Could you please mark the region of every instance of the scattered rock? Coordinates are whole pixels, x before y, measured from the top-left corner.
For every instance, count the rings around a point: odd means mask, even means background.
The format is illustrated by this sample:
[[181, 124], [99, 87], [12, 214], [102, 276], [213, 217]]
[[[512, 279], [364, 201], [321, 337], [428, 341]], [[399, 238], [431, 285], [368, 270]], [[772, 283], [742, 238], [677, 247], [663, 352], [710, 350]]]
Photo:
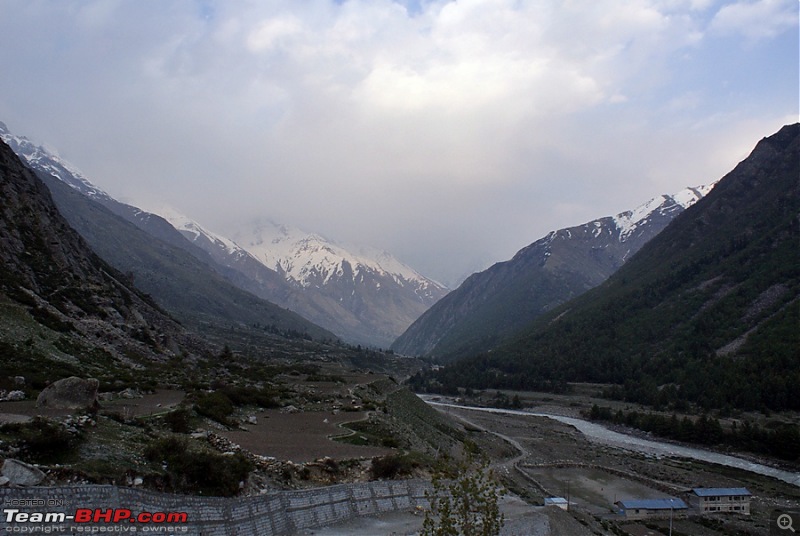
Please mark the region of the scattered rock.
[[141, 398], [144, 397], [137, 389], [127, 388], [119, 393], [120, 398], [128, 399]]
[[247, 419], [247, 423], [253, 425], [257, 425], [257, 417], [254, 415], [250, 415]]
[[20, 390], [13, 390], [15, 391], [11, 391], [6, 395], [5, 399], [9, 401], [20, 401], [25, 399], [26, 397], [24, 392]]
[[279, 410], [283, 413], [290, 413], [288, 414], [298, 413], [299, 409], [293, 405], [289, 405], [284, 407]]
[[14, 384], [18, 386], [23, 386], [26, 384], [26, 380], [24, 376], [15, 376], [14, 379]]
[[139, 477], [137, 477], [133, 479], [133, 485], [135, 486], [139, 486], [143, 485], [143, 478]]
[[37, 468], [21, 461], [9, 458], [4, 461], [0, 474], [4, 477], [8, 479], [8, 485], [27, 486], [35, 486], [42, 482], [45, 478], [45, 474]]
[[84, 379], [75, 376], [59, 380], [49, 385], [42, 391], [37, 399], [36, 407], [44, 407], [62, 409], [76, 409], [95, 408], [98, 406], [97, 399], [97, 393], [99, 382], [96, 378]]

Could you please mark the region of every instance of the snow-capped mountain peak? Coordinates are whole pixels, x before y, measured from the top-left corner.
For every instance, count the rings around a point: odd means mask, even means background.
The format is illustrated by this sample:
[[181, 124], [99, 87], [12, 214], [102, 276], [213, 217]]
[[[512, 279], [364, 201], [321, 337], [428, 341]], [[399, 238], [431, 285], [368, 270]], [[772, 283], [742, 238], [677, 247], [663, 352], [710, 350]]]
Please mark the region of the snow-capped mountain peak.
[[665, 214], [678, 210], [682, 211], [695, 203], [709, 192], [713, 188], [714, 184], [695, 187], [688, 187], [673, 195], [660, 195], [633, 209], [613, 216], [613, 220], [619, 232], [619, 239], [622, 243], [632, 234], [641, 223], [645, 223], [654, 213]]
[[401, 286], [411, 285], [417, 287], [421, 299], [432, 291], [438, 294], [445, 287], [425, 277], [387, 252], [373, 248], [344, 246], [315, 233], [306, 232], [300, 229], [265, 220], [254, 223], [252, 231], [236, 234], [234, 239], [266, 266], [283, 274], [290, 281], [304, 287], [327, 285], [333, 278], [347, 278], [355, 282], [361, 281], [369, 274], [382, 277], [389, 277]]

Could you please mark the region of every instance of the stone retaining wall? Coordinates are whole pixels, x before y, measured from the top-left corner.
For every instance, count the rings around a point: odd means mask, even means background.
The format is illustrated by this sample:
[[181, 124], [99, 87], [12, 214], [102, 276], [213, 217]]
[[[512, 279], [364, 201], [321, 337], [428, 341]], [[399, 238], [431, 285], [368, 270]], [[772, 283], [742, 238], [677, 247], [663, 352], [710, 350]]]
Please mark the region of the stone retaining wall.
[[[230, 499], [166, 494], [113, 486], [89, 486], [10, 488], [0, 489], [0, 502], [3, 506], [0, 521], [0, 534], [69, 534], [81, 532], [100, 533], [145, 533], [188, 534], [208, 536], [283, 536], [349, 519], [354, 517], [427, 507], [425, 492], [432, 488], [429, 482], [417, 480], [404, 480], [346, 484], [305, 490], [272, 492], [259, 496]], [[187, 523], [145, 524], [123, 521], [116, 523], [30, 522], [9, 521], [8, 509], [17, 509], [21, 512], [62, 513], [73, 516], [78, 508], [101, 509], [130, 509], [134, 515], [144, 512], [187, 512]]]

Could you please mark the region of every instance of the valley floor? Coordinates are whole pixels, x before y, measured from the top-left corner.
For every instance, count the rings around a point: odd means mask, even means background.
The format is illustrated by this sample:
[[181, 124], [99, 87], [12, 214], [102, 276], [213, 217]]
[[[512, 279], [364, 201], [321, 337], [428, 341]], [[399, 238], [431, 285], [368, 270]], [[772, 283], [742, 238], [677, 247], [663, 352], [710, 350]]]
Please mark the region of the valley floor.
[[[745, 487], [752, 492], [751, 515], [675, 516], [673, 534], [712, 535], [739, 534], [768, 535], [777, 509], [800, 511], [800, 474], [789, 471], [778, 471], [781, 480], [742, 469], [668, 454], [675, 446], [666, 443], [663, 452], [638, 448], [617, 439], [613, 442], [587, 436], [570, 424], [529, 413], [545, 411], [575, 416], [579, 414], [576, 401], [562, 405], [546, 395], [545, 406], [535, 406], [522, 411], [469, 408], [453, 404], [454, 399], [425, 396], [442, 412], [464, 423], [468, 428], [501, 437], [516, 447], [520, 454], [495, 464], [508, 487], [533, 504], [542, 504], [543, 498], [549, 496], [569, 497], [572, 515], [592, 534], [608, 534], [610, 530], [622, 530], [626, 534], [645, 534], [637, 526], [655, 536], [669, 533], [668, 519], [631, 522], [622, 520], [616, 513], [614, 502], [625, 499], [686, 498], [686, 492], [693, 487]], [[632, 443], [643, 441], [640, 437], [622, 435]]]
[[[631, 447], [646, 440], [642, 433], [593, 438], [580, 431], [569, 418], [576, 419], [596, 401], [592, 397], [551, 395], [542, 393], [503, 393], [508, 398], [517, 395], [527, 409], [523, 411], [465, 407], [460, 399], [426, 395], [427, 405], [386, 376], [347, 372], [335, 368], [311, 375], [287, 375], [292, 394], [281, 409], [245, 407], [236, 410], [235, 425], [225, 427], [207, 420], [193, 422], [208, 432], [198, 442], [209, 440], [210, 446], [225, 452], [233, 442], [253, 454], [269, 459], [268, 470], [242, 490], [250, 499], [277, 486], [297, 490], [350, 481], [353, 487], [377, 478], [369, 469], [372, 456], [400, 456], [412, 449], [440, 453], [467, 439], [491, 459], [490, 466], [510, 492], [501, 500], [506, 522], [503, 534], [553, 536], [670, 534], [668, 518], [631, 522], [620, 518], [613, 505], [617, 500], [683, 497], [693, 487], [746, 487], [752, 494], [751, 515], [675, 516], [674, 536], [768, 535], [777, 509], [800, 511], [800, 486], [792, 480], [793, 471], [783, 471], [789, 477], [781, 480], [736, 467], [729, 467], [656, 450]], [[140, 462], [142, 443], [152, 433], [164, 434], [158, 422], [187, 403], [183, 391], [166, 389], [128, 399], [116, 394], [113, 400], [102, 400], [96, 427], [87, 429], [77, 474], [88, 474], [87, 468], [112, 463], [122, 466], [127, 456], [137, 474], [147, 474], [148, 465]], [[412, 507], [376, 516], [359, 517], [323, 528], [305, 529], [304, 535], [331, 536], [342, 534], [418, 534], [424, 517]], [[0, 422], [20, 422], [42, 413], [31, 400], [0, 404]], [[75, 474], [52, 468], [44, 485], [55, 486], [76, 483]], [[541, 506], [550, 495], [569, 498], [570, 511]], [[418, 467], [407, 475], [388, 476], [429, 480], [430, 471]], [[532, 414], [531, 411], [565, 417], [565, 422]], [[495, 392], [473, 400], [488, 404]], [[136, 418], [144, 418], [144, 424], [130, 424]], [[99, 477], [94, 482], [117, 483]]]

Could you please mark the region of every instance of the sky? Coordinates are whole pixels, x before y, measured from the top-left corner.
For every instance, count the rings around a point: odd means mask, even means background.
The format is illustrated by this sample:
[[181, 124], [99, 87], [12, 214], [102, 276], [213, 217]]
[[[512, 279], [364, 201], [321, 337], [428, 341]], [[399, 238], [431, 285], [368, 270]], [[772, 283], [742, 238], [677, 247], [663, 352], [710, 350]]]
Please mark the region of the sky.
[[465, 275], [511, 257], [520, 248], [554, 230], [631, 209], [657, 195], [716, 181], [747, 156], [758, 140], [799, 119], [798, 1], [792, 0], [3, 0], [0, 6], [0, 119], [12, 130], [54, 150], [115, 198], [147, 209], [169, 204], [213, 231], [231, 236], [261, 218], [292, 225], [341, 241], [386, 249], [424, 274], [451, 285]]

